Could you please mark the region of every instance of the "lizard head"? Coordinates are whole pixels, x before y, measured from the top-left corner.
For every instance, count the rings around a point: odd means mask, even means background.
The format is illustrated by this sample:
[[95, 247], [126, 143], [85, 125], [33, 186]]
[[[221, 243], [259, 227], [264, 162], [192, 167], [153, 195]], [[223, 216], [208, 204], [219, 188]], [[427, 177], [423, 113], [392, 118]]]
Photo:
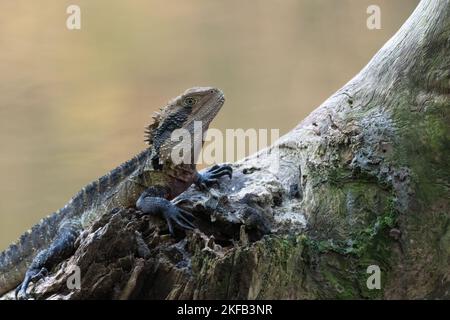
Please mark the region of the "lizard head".
[[[194, 143], [201, 143], [206, 132], [210, 124], [223, 105], [225, 100], [223, 92], [217, 88], [209, 87], [195, 87], [185, 91], [183, 94], [169, 101], [167, 105], [158, 113], [153, 117], [154, 121], [147, 129], [146, 134], [146, 140], [151, 147], [154, 148], [161, 158], [167, 158], [171, 150], [179, 141], [173, 141], [172, 134], [176, 129], [183, 129], [191, 135]], [[201, 129], [200, 135], [193, 130]]]

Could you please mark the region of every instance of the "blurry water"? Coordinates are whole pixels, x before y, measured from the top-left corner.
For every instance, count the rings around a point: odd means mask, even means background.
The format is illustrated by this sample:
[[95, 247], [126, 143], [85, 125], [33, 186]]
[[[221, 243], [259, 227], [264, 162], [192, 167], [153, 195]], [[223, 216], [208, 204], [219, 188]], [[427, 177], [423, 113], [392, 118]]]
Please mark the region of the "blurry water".
[[[286, 133], [326, 98], [344, 84], [366, 64], [371, 57], [400, 26], [417, 4], [417, 0], [378, 1], [374, 0], [288, 0], [166, 1], [130, 0], [126, 1], [50, 0], [29, 1], [0, 1], [0, 198], [0, 250], [40, 219], [63, 205], [78, 189], [143, 149], [143, 128], [150, 120], [149, 115], [170, 98], [195, 85], [214, 85], [223, 89], [227, 97], [226, 104], [212, 125], [217, 128], [279, 128], [282, 135]], [[70, 31], [65, 28], [66, 9], [69, 4], [78, 4], [82, 11], [82, 30]], [[371, 31], [366, 28], [366, 7], [371, 4], [380, 5], [382, 12], [382, 30]]]

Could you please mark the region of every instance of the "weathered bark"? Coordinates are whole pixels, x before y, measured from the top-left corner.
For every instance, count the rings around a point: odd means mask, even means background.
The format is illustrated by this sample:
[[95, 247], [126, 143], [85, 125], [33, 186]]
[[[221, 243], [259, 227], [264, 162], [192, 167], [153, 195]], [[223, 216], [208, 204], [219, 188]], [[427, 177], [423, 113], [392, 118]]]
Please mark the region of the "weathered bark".
[[[450, 115], [450, 0], [423, 0], [398, 33], [384, 46], [358, 75], [326, 101], [292, 131], [267, 150], [234, 164], [235, 175], [230, 183], [223, 179], [221, 188], [208, 194], [191, 189], [180, 197], [183, 206], [191, 209], [197, 216], [198, 230], [176, 239], [161, 234], [165, 223], [157, 218], [138, 218], [132, 210], [110, 213], [80, 238], [80, 246], [73, 257], [56, 268], [50, 277], [35, 286], [37, 298], [167, 298], [171, 299], [240, 298], [247, 299], [284, 298], [292, 299], [339, 298], [450, 298], [450, 190]], [[378, 265], [381, 270], [381, 290], [369, 290], [366, 286], [368, 265]], [[81, 289], [72, 291], [66, 288], [66, 280], [76, 264], [81, 270]]]

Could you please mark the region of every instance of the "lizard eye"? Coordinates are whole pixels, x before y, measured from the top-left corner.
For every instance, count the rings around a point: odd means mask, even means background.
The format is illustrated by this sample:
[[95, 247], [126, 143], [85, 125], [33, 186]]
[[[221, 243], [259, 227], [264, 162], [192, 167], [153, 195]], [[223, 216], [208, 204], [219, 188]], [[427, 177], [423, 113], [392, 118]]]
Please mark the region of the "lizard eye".
[[192, 106], [196, 103], [196, 99], [192, 97], [189, 97], [185, 98], [183, 102], [185, 106]]

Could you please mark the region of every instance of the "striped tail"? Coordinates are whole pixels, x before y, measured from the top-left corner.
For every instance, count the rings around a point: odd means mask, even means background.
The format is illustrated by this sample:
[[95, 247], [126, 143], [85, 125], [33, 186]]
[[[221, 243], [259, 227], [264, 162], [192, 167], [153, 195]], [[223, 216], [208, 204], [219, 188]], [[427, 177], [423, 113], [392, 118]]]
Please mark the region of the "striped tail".
[[139, 168], [143, 167], [147, 159], [151, 154], [151, 149], [146, 149], [136, 156], [121, 165], [99, 179], [94, 181], [86, 186], [72, 198], [66, 206], [49, 216], [43, 219], [30, 230], [23, 234], [17, 242], [11, 245], [4, 252], [0, 253], [0, 296], [18, 286], [23, 280], [28, 267], [39, 251], [43, 249], [48, 248], [55, 238], [61, 225], [63, 219], [70, 221], [72, 219], [81, 218], [81, 214], [90, 206], [94, 203], [109, 189], [116, 186], [134, 171]]
[[39, 251], [49, 246], [57, 233], [62, 219], [66, 216], [65, 212], [66, 208], [63, 208], [43, 219], [24, 234], [19, 239], [0, 254], [0, 296], [18, 286], [23, 280], [28, 267], [31, 263], [33, 259]]

